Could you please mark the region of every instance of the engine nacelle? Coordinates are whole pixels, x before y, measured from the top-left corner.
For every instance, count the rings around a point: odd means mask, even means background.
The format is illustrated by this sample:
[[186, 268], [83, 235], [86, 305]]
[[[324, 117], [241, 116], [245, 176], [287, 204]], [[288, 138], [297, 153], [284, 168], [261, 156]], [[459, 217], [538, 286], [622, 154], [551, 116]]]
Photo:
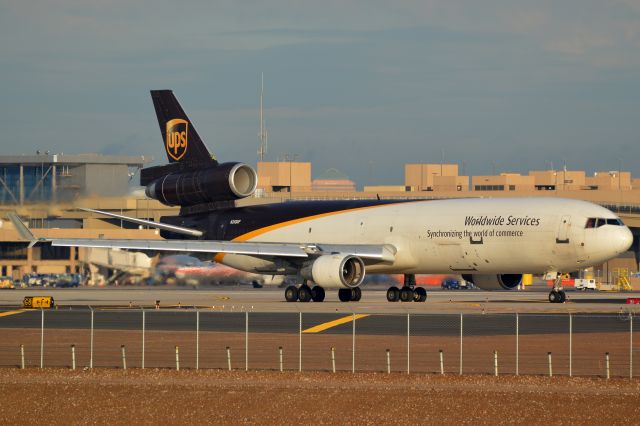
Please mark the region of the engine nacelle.
[[217, 201], [228, 201], [248, 197], [255, 191], [257, 184], [257, 174], [253, 168], [243, 163], [224, 163], [212, 167], [167, 174], [155, 180], [146, 186], [145, 192], [148, 197], [155, 199], [166, 205], [188, 206]]
[[479, 288], [485, 290], [509, 290], [518, 287], [522, 282], [522, 274], [500, 274], [496, 275], [474, 274], [471, 275], [465, 274], [461, 277], [467, 281], [469, 281]]
[[304, 265], [301, 271], [302, 277], [312, 281], [316, 284], [326, 288], [351, 288], [358, 287], [363, 281], [365, 274], [365, 267], [363, 261], [358, 257], [353, 255], [335, 254], [323, 255]]

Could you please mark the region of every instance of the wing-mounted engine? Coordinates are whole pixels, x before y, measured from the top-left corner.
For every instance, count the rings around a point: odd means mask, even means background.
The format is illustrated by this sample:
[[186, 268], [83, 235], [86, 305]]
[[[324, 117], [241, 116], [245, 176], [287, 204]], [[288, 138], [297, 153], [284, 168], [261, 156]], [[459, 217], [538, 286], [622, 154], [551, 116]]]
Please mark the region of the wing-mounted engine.
[[358, 257], [353, 255], [337, 254], [322, 255], [311, 261], [306, 263], [301, 270], [301, 274], [303, 278], [313, 281], [317, 285], [327, 288], [354, 288], [359, 286], [363, 281], [365, 274], [365, 266], [363, 261]]
[[187, 207], [202, 204], [223, 201], [231, 201], [252, 195], [256, 188], [257, 182], [257, 174], [253, 168], [243, 163], [231, 162], [230, 163], [216, 164], [205, 167], [195, 167], [186, 163], [174, 163], [164, 166], [150, 167], [141, 171], [141, 185], [146, 186], [145, 192], [148, 197], [155, 199], [166, 205]]
[[465, 274], [461, 276], [467, 281], [469, 281], [479, 288], [485, 290], [509, 290], [518, 287], [522, 282], [522, 274], [499, 274], [495, 275], [491, 274], [488, 275], [484, 274]]

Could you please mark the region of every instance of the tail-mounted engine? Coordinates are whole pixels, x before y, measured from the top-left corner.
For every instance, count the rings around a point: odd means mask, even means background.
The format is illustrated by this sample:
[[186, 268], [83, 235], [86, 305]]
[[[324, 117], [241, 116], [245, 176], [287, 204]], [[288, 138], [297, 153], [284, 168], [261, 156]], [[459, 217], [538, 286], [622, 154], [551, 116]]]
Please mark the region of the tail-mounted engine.
[[160, 166], [143, 169], [141, 173], [141, 185], [146, 186], [145, 192], [148, 197], [155, 199], [166, 205], [175, 206], [193, 206], [199, 204], [222, 201], [230, 201], [251, 196], [255, 190], [257, 183], [257, 174], [253, 168], [243, 163], [232, 162], [201, 168], [196, 168], [184, 163], [173, 163], [166, 166]]
[[301, 270], [302, 277], [312, 281], [316, 284], [326, 288], [354, 288], [359, 286], [363, 281], [365, 274], [365, 266], [363, 261], [358, 257], [353, 255], [335, 254], [323, 255], [305, 264]]

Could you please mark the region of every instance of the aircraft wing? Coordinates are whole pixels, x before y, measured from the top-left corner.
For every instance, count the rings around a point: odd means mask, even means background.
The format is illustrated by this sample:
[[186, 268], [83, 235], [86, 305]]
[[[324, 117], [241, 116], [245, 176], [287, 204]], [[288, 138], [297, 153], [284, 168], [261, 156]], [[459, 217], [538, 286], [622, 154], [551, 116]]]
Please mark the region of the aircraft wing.
[[339, 253], [353, 254], [364, 259], [387, 261], [394, 261], [396, 250], [392, 245], [381, 245], [307, 244], [223, 241], [209, 240], [135, 240], [113, 239], [47, 239], [54, 246], [114, 248], [137, 250], [146, 250], [213, 253], [224, 253], [248, 255], [263, 257], [283, 257], [304, 258], [320, 256], [324, 254]]
[[87, 239], [83, 238], [71, 239], [58, 238], [48, 239], [35, 237], [14, 212], [8, 214], [9, 218], [16, 228], [21, 238], [29, 240], [31, 246], [39, 242], [49, 242], [54, 246], [87, 247], [119, 249], [210, 253], [223, 253], [249, 255], [264, 257], [279, 257], [302, 258], [316, 257], [325, 254], [340, 253], [351, 254], [366, 259], [392, 262], [395, 258], [396, 248], [390, 244], [372, 245], [284, 243], [266, 242], [248, 242], [205, 240], [142, 240], [120, 239]]

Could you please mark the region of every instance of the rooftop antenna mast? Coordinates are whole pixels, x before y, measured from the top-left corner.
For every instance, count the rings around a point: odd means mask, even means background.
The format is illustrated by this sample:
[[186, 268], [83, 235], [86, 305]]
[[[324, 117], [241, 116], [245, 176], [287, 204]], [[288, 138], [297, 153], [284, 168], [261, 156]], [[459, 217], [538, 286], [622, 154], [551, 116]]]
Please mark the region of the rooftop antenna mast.
[[268, 136], [265, 123], [263, 111], [264, 80], [263, 72], [261, 75], [260, 103], [259, 120], [260, 118], [260, 132], [258, 136], [259, 140], [259, 147], [257, 152], [259, 161], [263, 163], [267, 150]]

